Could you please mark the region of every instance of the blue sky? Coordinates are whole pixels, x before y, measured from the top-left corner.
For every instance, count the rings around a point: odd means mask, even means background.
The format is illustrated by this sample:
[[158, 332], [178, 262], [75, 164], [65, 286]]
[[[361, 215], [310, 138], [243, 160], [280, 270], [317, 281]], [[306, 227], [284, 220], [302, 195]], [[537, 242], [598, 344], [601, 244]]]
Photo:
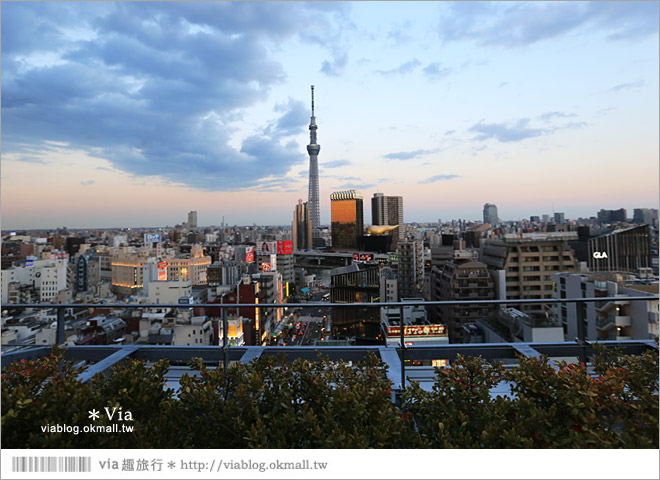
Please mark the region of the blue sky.
[[197, 210], [200, 224], [260, 224], [289, 224], [296, 201], [307, 197], [310, 85], [315, 84], [318, 131], [322, 223], [329, 222], [329, 193], [355, 187], [369, 199], [376, 191], [403, 196], [405, 221], [432, 221], [455, 218], [480, 219], [483, 203], [495, 203], [505, 220], [561, 211], [569, 218], [594, 216], [599, 208], [657, 207], [659, 143], [658, 2], [70, 2], [2, 2], [2, 228], [170, 225], [182, 222], [189, 210]]

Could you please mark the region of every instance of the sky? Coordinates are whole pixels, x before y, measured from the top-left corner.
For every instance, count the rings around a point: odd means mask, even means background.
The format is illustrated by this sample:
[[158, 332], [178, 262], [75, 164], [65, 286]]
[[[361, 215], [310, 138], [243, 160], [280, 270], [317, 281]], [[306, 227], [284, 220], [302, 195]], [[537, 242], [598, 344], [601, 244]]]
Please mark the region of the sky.
[[321, 223], [330, 223], [330, 193], [355, 188], [365, 195], [365, 223], [371, 223], [370, 199], [375, 192], [403, 196], [405, 222], [433, 222], [454, 219], [481, 220], [484, 203], [497, 204], [499, 217], [509, 221], [562, 211], [568, 219], [595, 216], [599, 209], [659, 208], [659, 2], [298, 2], [1, 2], [2, 159], [1, 205], [2, 229], [170, 226], [186, 221], [188, 211], [197, 210], [199, 225], [289, 225], [298, 199], [307, 200], [310, 86], [315, 84], [315, 113], [318, 127]]

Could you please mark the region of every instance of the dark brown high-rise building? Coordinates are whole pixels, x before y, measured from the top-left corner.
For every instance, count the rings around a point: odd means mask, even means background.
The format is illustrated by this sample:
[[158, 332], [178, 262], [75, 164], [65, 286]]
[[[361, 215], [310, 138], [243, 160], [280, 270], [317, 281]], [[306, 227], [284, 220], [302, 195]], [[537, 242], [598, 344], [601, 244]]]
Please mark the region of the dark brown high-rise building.
[[[378, 300], [380, 296], [380, 265], [354, 263], [348, 266], [336, 269], [331, 272], [331, 279], [330, 300], [334, 303], [371, 303]], [[356, 343], [361, 344], [374, 344], [381, 343], [380, 334], [380, 308], [362, 308], [357, 306], [355, 307], [334, 308], [331, 313], [332, 335], [341, 338], [355, 337]]]
[[356, 250], [360, 248], [360, 239], [363, 233], [363, 197], [361, 193], [354, 190], [342, 191], [331, 193], [331, 225], [332, 247], [336, 250]]
[[[455, 261], [446, 263], [442, 268], [434, 267], [434, 274], [436, 278], [432, 300], [460, 300], [467, 301], [490, 300], [495, 299], [495, 287], [494, 282], [488, 272], [486, 264], [474, 261]], [[460, 305], [450, 305], [436, 306], [436, 312], [440, 322], [447, 325], [449, 333], [449, 342], [454, 343], [460, 343], [464, 342], [463, 331], [463, 324], [472, 323], [479, 319], [487, 319], [493, 316], [495, 312], [495, 305], [465, 304]]]
[[312, 226], [310, 216], [310, 212], [308, 208], [308, 202], [303, 202], [300, 199], [297, 206], [296, 204], [292, 226], [293, 248], [297, 250], [313, 249]]
[[401, 196], [386, 196], [381, 193], [375, 193], [371, 200], [372, 206], [372, 225], [377, 226], [388, 226], [399, 225], [391, 234], [393, 238], [391, 248], [396, 251], [398, 243], [404, 240], [403, 219], [403, 200]]

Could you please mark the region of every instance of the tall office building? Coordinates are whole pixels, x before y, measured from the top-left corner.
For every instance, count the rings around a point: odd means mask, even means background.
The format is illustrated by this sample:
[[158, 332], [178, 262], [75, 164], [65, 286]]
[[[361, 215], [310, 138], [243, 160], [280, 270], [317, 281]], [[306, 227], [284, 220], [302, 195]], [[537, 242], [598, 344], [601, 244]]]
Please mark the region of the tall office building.
[[655, 220], [657, 217], [657, 209], [641, 208], [635, 208], [633, 218], [633, 223], [646, 224], [653, 225]]
[[354, 190], [342, 191], [331, 193], [331, 231], [332, 245], [333, 249], [342, 249], [355, 250], [359, 249], [360, 239], [363, 233], [363, 194]]
[[492, 225], [496, 225], [498, 222], [498, 214], [496, 205], [492, 204], [486, 203], [483, 208], [483, 222]]
[[377, 226], [384, 226], [399, 225], [392, 233], [393, 236], [392, 249], [396, 249], [398, 242], [404, 240], [403, 217], [403, 200], [401, 196], [386, 196], [381, 193], [375, 193], [372, 199], [372, 225]]
[[304, 202], [300, 199], [294, 210], [294, 216], [292, 224], [293, 248], [295, 250], [302, 250], [311, 249], [313, 245], [312, 238], [312, 225], [310, 219], [310, 213], [308, 207], [308, 203]]
[[623, 271], [636, 273], [643, 269], [651, 269], [653, 265], [652, 261], [650, 229], [648, 223], [636, 226], [614, 230], [588, 240], [588, 248], [587, 263], [591, 272], [608, 271]]
[[309, 127], [310, 133], [310, 144], [306, 146], [310, 158], [309, 169], [309, 181], [308, 208], [310, 212], [310, 218], [313, 230], [318, 230], [320, 226], [319, 187], [318, 166], [318, 155], [321, 147], [317, 143], [316, 131], [317, 127], [314, 112], [314, 85], [311, 86], [312, 113]]
[[562, 212], [557, 212], [555, 213], [554, 214], [554, 222], [559, 225], [565, 223], [565, 214]]
[[195, 211], [190, 211], [188, 214], [188, 220], [187, 225], [189, 229], [196, 229], [197, 227], [197, 212]]
[[411, 298], [423, 296], [424, 288], [424, 273], [423, 241], [412, 241], [399, 244], [397, 250], [398, 258], [398, 287], [400, 298]]
[[610, 210], [602, 209], [598, 212], [597, 216], [599, 223], [605, 224], [619, 222], [626, 222], [627, 218], [627, 213], [625, 208], [621, 208], [617, 210]]
[[[551, 274], [559, 272], [575, 272], [578, 266], [574, 253], [569, 244], [570, 241], [577, 240], [578, 236], [577, 232], [562, 232], [546, 233], [534, 232], [536, 233], [508, 234], [496, 239], [488, 239], [481, 243], [481, 261], [487, 265], [496, 285], [496, 295], [498, 299], [514, 299], [551, 298], [553, 289]], [[547, 311], [542, 304], [520, 305], [520, 310], [532, 316], [544, 316]]]

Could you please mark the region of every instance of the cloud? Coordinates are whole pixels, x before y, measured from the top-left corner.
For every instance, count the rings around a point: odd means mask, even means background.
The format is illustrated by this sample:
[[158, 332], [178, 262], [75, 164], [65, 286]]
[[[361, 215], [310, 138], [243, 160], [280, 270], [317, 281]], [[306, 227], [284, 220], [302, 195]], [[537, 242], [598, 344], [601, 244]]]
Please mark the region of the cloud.
[[336, 57], [331, 61], [327, 60], [323, 62], [320, 70], [319, 71], [327, 76], [341, 76], [343, 73], [348, 62], [348, 55], [345, 53]]
[[568, 118], [578, 116], [575, 114], [556, 111], [552, 111], [550, 112], [546, 112], [538, 116], [539, 119], [544, 121], [548, 121], [554, 118]]
[[458, 178], [462, 178], [461, 177], [460, 175], [450, 174], [441, 174], [443, 175], [439, 175], [433, 176], [425, 180], [419, 182], [420, 184], [424, 184], [433, 183], [439, 181], [445, 181], [454, 179]]
[[607, 107], [596, 112], [596, 116], [601, 117], [599, 116], [604, 116], [608, 114], [613, 111], [618, 109], [618, 107]]
[[493, 138], [502, 142], [510, 142], [521, 141], [530, 138], [536, 137], [547, 133], [545, 130], [532, 128], [528, 128], [529, 119], [520, 119], [516, 124], [509, 126], [503, 123], [499, 123], [485, 124], [480, 122], [472, 126], [469, 131], [480, 133], [473, 139], [482, 141]]
[[616, 85], [608, 90], [610, 92], [617, 92], [622, 90], [626, 90], [638, 88], [644, 85], [644, 82], [641, 80], [639, 80], [635, 82], [623, 83]]
[[385, 158], [391, 160], [408, 160], [412, 159], [426, 155], [440, 152], [443, 149], [437, 148], [435, 149], [426, 150], [422, 149], [413, 151], [390, 153], [382, 156]]
[[41, 164], [47, 164], [48, 162], [39, 157], [20, 153], [20, 154], [13, 156], [12, 159], [16, 161], [28, 163]]
[[[551, 134], [561, 130], [580, 128], [590, 125], [585, 122], [570, 122], [559, 125], [555, 125], [545, 128], [533, 128], [529, 126], [529, 119], [523, 118], [514, 123], [493, 123], [487, 124], [481, 121], [468, 129], [468, 131], [479, 133], [473, 140], [484, 141], [492, 138], [502, 142], [516, 142], [540, 136]], [[561, 112], [548, 112], [538, 117], [546, 121], [553, 118], [566, 118], [576, 116], [572, 114], [568, 114]]]
[[498, 86], [498, 88], [502, 88], [508, 85], [510, 83], [506, 82], [501, 82]]
[[282, 112], [283, 114], [272, 126], [267, 129], [269, 134], [279, 135], [283, 136], [295, 134], [299, 134], [309, 120], [311, 112], [303, 102], [289, 98], [287, 104], [279, 104], [273, 109], [277, 112]]
[[433, 62], [422, 69], [422, 72], [429, 78], [435, 80], [443, 78], [447, 76], [451, 73], [451, 68], [442, 68], [440, 62]]
[[300, 185], [300, 180], [292, 178], [284, 177], [273, 177], [265, 179], [260, 185], [258, 185], [250, 188], [250, 190], [264, 192], [287, 191], [291, 191], [292, 187]]
[[[284, 41], [301, 37], [300, 24], [332, 41], [327, 48], [335, 58], [336, 71], [345, 63], [336, 52], [347, 24], [345, 4], [245, 2], [88, 2], [65, 3], [13, 2], [2, 7], [2, 87], [3, 153], [20, 153], [26, 144], [37, 150], [48, 147], [43, 141], [66, 142], [70, 147], [110, 161], [111, 167], [139, 177], [156, 177], [168, 182], [209, 191], [231, 191], [262, 185], [267, 179], [283, 175], [306, 158], [303, 148], [285, 137], [304, 132], [309, 113], [302, 102], [291, 99], [277, 106], [273, 115], [244, 138], [233, 138], [243, 111], [267, 99], [271, 91], [285, 80], [284, 67], [269, 53]], [[323, 45], [321, 38], [308, 40]]]
[[422, 63], [416, 58], [412, 60], [404, 63], [395, 68], [388, 70], [375, 70], [374, 72], [378, 74], [387, 76], [392, 75], [402, 75], [410, 73]]
[[334, 168], [351, 165], [353, 163], [347, 160], [334, 160], [336, 161], [324, 162], [323, 161], [322, 167], [327, 168]]
[[453, 134], [457, 131], [452, 129], [453, 130], [447, 130], [444, 134], [444, 136], [448, 136]]
[[356, 190], [367, 189], [372, 188], [376, 186], [376, 184], [370, 184], [362, 183], [364, 184], [351, 183], [347, 183], [337, 187], [337, 188], [341, 190], [348, 190], [352, 189]]
[[88, 180], [84, 181], [81, 181], [80, 184], [84, 186], [91, 185], [95, 183], [95, 181], [93, 180]]
[[568, 34], [594, 31], [604, 34], [609, 40], [620, 40], [641, 38], [658, 32], [658, 2], [634, 2], [625, 2], [450, 2], [441, 4], [441, 19], [438, 25], [438, 34], [443, 41], [474, 40], [483, 45], [497, 45], [507, 47], [521, 47]]
[[402, 24], [398, 24], [392, 27], [392, 28], [387, 34], [388, 39], [393, 41], [397, 45], [409, 42], [412, 37], [408, 33], [411, 29], [412, 25], [410, 21], [406, 19]]
[[326, 175], [324, 175], [323, 178], [334, 179], [347, 182], [350, 181], [359, 181], [360, 179], [359, 177], [347, 176]]

